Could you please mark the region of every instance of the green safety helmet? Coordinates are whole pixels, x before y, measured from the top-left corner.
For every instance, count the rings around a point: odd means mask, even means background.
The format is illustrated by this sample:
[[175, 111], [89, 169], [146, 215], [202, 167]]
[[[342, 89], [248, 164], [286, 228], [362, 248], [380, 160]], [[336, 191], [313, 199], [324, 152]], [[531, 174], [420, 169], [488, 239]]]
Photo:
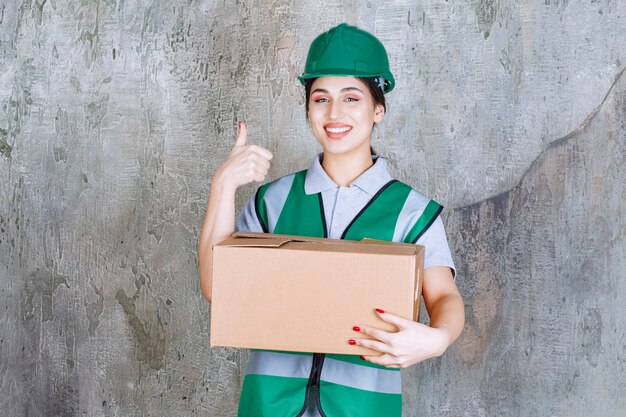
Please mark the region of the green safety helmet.
[[372, 77], [384, 77], [384, 83], [383, 92], [388, 93], [394, 88], [395, 80], [389, 68], [388, 56], [382, 43], [373, 35], [354, 26], [343, 23], [316, 37], [310, 46], [306, 61], [304, 73], [298, 77], [302, 84], [309, 79], [325, 76], [350, 76], [363, 78]]

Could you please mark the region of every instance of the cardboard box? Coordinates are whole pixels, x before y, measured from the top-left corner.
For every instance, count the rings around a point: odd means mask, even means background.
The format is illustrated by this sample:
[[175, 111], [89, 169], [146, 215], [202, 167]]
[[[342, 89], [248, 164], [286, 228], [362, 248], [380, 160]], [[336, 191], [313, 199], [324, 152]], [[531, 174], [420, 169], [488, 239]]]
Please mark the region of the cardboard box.
[[340, 240], [254, 233], [239, 233], [213, 247], [213, 272], [210, 340], [211, 346], [221, 346], [307, 352], [351, 354], [374, 354], [372, 350], [347, 344], [350, 338], [365, 336], [352, 330], [353, 326], [359, 324], [371, 325], [389, 331], [397, 331], [396, 327], [378, 318], [373, 309], [379, 308], [414, 320], [418, 318], [422, 285], [424, 248], [418, 245], [366, 240], [360, 242]]

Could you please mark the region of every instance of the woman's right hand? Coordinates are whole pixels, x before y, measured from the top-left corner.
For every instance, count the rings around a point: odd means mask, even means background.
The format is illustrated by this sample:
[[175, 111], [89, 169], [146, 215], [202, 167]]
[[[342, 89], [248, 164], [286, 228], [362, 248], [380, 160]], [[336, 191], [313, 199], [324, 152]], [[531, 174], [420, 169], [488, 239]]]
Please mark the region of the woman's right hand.
[[270, 167], [270, 161], [273, 157], [272, 153], [268, 150], [260, 146], [247, 144], [247, 129], [244, 122], [239, 122], [239, 133], [235, 143], [229, 155], [216, 172], [213, 181], [214, 185], [217, 183], [233, 191], [238, 187], [254, 181], [263, 182]]
[[212, 247], [232, 234], [235, 229], [235, 191], [237, 187], [255, 181], [264, 181], [270, 167], [270, 161], [273, 157], [271, 152], [259, 146], [246, 144], [247, 130], [244, 122], [239, 122], [239, 133], [231, 152], [216, 172], [213, 178], [204, 222], [198, 245], [198, 258], [200, 277], [200, 289], [210, 303], [212, 299]]

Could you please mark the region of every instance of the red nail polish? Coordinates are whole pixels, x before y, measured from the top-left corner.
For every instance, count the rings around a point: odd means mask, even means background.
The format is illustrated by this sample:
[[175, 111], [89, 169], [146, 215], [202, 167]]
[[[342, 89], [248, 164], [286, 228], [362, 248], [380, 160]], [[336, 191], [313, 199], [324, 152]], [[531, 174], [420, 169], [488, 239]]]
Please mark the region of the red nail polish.
[[356, 343], [357, 342], [353, 339], [351, 339], [347, 342], [351, 345], [355, 345]]
[[363, 355], [360, 355], [360, 359], [362, 360], [366, 360], [365, 359]]
[[385, 311], [381, 309], [377, 308], [376, 309], [375, 308], [376, 312], [381, 313], [385, 313]]
[[360, 331], [360, 327], [358, 326], [354, 326], [353, 329], [355, 331]]
[[238, 128], [241, 129], [242, 123], [240, 120], [238, 123]]

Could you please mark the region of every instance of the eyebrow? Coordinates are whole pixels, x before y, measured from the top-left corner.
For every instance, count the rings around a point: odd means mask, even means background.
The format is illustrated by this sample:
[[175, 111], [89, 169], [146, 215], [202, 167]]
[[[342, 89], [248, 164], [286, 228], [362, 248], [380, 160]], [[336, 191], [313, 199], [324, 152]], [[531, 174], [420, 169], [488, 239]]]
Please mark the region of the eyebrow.
[[[342, 89], [341, 88], [340, 92], [353, 91], [357, 91], [363, 93], [363, 91], [356, 87], [346, 87]], [[318, 92], [323, 93], [329, 93], [329, 91], [325, 89], [319, 88], [318, 88], [311, 92], [311, 94]]]

